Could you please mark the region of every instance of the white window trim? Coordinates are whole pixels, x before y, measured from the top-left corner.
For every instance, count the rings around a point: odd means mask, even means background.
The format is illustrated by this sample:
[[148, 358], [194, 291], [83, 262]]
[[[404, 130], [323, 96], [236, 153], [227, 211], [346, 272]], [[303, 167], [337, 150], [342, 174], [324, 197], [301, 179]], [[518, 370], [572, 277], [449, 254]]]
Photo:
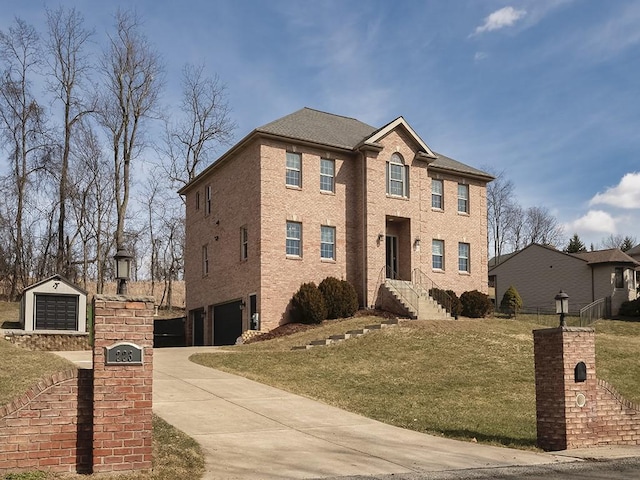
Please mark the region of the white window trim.
[[[464, 184], [458, 183], [458, 204], [457, 208], [459, 213], [466, 214], [470, 214], [470, 202], [469, 198], [470, 194], [470, 189], [468, 184]], [[461, 199], [465, 201], [465, 209], [463, 210], [460, 209], [460, 203]], [[460, 196], [460, 187], [464, 187], [465, 193], [466, 196]]]
[[[286, 223], [285, 234], [286, 238], [285, 245], [285, 250], [286, 256], [296, 258], [302, 258], [302, 238], [303, 234], [302, 229], [302, 222], [288, 221]], [[299, 237], [288, 237], [289, 229], [289, 224], [294, 224], [299, 225]], [[290, 240], [298, 242], [298, 249], [299, 253], [288, 253], [288, 247], [287, 242]]]
[[[320, 256], [322, 260], [327, 261], [336, 261], [336, 228], [333, 226], [321, 225], [320, 252]], [[330, 229], [334, 240], [330, 243], [323, 241], [323, 237], [322, 234], [325, 229]], [[323, 245], [331, 245], [331, 249], [332, 255], [331, 257], [327, 257], [323, 256]]]
[[248, 258], [248, 230], [246, 226], [242, 226], [241, 229], [240, 233], [241, 237], [241, 260], [247, 260]]
[[[401, 155], [397, 153], [393, 153], [387, 162], [386, 167], [387, 171], [386, 172], [387, 179], [386, 192], [389, 196], [396, 198], [409, 198], [409, 183], [408, 166]], [[392, 179], [392, 166], [401, 166], [401, 180]], [[391, 188], [392, 182], [397, 182], [401, 183], [402, 194], [393, 193]]]
[[[438, 239], [433, 239], [432, 242], [432, 269], [435, 270], [440, 271], [444, 271], [445, 269], [445, 244], [444, 240]], [[441, 246], [441, 253], [439, 256], [441, 259], [441, 266], [439, 267], [435, 266], [433, 259], [435, 255], [434, 250], [435, 252], [434, 245], [437, 241]]]
[[[320, 190], [324, 192], [335, 193], [335, 159], [321, 158], [320, 161]], [[323, 162], [329, 162], [332, 166], [332, 174], [330, 175], [322, 172], [322, 166]], [[322, 179], [324, 178], [329, 178], [331, 183], [331, 189], [329, 190], [323, 188], [323, 184]]]
[[[440, 179], [432, 179], [431, 196], [431, 208], [438, 210], [444, 210], [444, 181]], [[434, 206], [434, 196], [439, 197], [440, 199], [440, 206]], [[434, 192], [434, 185], [439, 183], [440, 187], [440, 193]]]
[[[462, 273], [470, 273], [470, 259], [471, 251], [470, 244], [465, 242], [459, 242], [458, 247], [458, 271]], [[465, 269], [460, 269], [460, 262], [462, 259], [466, 259], [466, 264], [467, 268]], [[465, 245], [467, 250], [466, 255], [466, 257], [461, 255], [461, 249], [462, 245]]]
[[[296, 188], [302, 188], [302, 154], [300, 153], [287, 151], [286, 154], [285, 167], [286, 165], [285, 178], [285, 182], [286, 186]], [[288, 175], [287, 175], [289, 171], [298, 172], [298, 183], [289, 183]], [[288, 165], [289, 156], [291, 155], [297, 157], [299, 165], [299, 167], [295, 168]]]

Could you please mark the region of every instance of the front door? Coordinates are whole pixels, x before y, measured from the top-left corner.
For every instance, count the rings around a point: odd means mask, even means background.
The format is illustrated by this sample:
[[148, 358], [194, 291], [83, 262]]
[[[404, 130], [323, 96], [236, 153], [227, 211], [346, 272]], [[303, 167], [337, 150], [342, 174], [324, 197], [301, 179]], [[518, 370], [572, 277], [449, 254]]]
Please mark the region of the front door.
[[386, 278], [394, 279], [398, 278], [398, 237], [394, 236], [386, 235]]

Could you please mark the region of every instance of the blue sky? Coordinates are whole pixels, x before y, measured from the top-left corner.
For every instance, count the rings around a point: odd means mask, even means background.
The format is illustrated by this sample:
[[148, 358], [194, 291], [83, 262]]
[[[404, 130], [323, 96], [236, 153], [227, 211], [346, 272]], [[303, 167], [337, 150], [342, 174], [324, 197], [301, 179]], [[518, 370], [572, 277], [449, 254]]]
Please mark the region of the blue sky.
[[[185, 62], [203, 63], [226, 84], [233, 118], [237, 123], [236, 141], [254, 128], [305, 106], [355, 118], [379, 127], [402, 115], [432, 149], [479, 168], [502, 172], [516, 185], [517, 200], [523, 207], [546, 206], [564, 226], [567, 238], [576, 231], [587, 245], [597, 244], [612, 233], [640, 237], [640, 1], [564, 0], [496, 1], [492, 0], [352, 1], [289, 1], [137, 0], [120, 4], [135, 7], [145, 20], [144, 32], [161, 53], [167, 65], [167, 86], [163, 97], [166, 104], [178, 103], [180, 70]], [[96, 43], [103, 44], [118, 2], [76, 1], [49, 2], [0, 0], [0, 28], [6, 29], [15, 14], [44, 31], [44, 7], [75, 6], [96, 30]]]

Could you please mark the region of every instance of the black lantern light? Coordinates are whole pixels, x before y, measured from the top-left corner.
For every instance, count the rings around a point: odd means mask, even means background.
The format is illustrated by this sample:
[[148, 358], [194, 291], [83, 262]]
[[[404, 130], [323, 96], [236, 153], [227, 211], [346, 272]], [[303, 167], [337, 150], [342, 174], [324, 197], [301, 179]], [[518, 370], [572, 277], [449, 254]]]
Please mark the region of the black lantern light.
[[127, 295], [127, 282], [130, 278], [131, 274], [131, 263], [133, 258], [127, 251], [122, 248], [120, 248], [114, 256], [117, 286], [117, 295]]
[[562, 327], [566, 326], [565, 315], [568, 311], [568, 300], [569, 296], [561, 290], [555, 297], [556, 305], [556, 313], [560, 315], [560, 326]]

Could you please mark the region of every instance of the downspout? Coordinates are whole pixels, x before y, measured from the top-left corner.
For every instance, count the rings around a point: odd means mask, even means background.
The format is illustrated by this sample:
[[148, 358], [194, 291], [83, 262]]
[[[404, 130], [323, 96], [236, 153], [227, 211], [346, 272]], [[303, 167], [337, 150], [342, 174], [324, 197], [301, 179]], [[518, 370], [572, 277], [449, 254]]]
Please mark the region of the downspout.
[[367, 182], [366, 173], [366, 155], [361, 151], [359, 151], [362, 162], [362, 257], [362, 277], [363, 299], [363, 307], [367, 308], [369, 306], [368, 293], [368, 281], [367, 274], [368, 270], [367, 259], [367, 190], [366, 186]]

